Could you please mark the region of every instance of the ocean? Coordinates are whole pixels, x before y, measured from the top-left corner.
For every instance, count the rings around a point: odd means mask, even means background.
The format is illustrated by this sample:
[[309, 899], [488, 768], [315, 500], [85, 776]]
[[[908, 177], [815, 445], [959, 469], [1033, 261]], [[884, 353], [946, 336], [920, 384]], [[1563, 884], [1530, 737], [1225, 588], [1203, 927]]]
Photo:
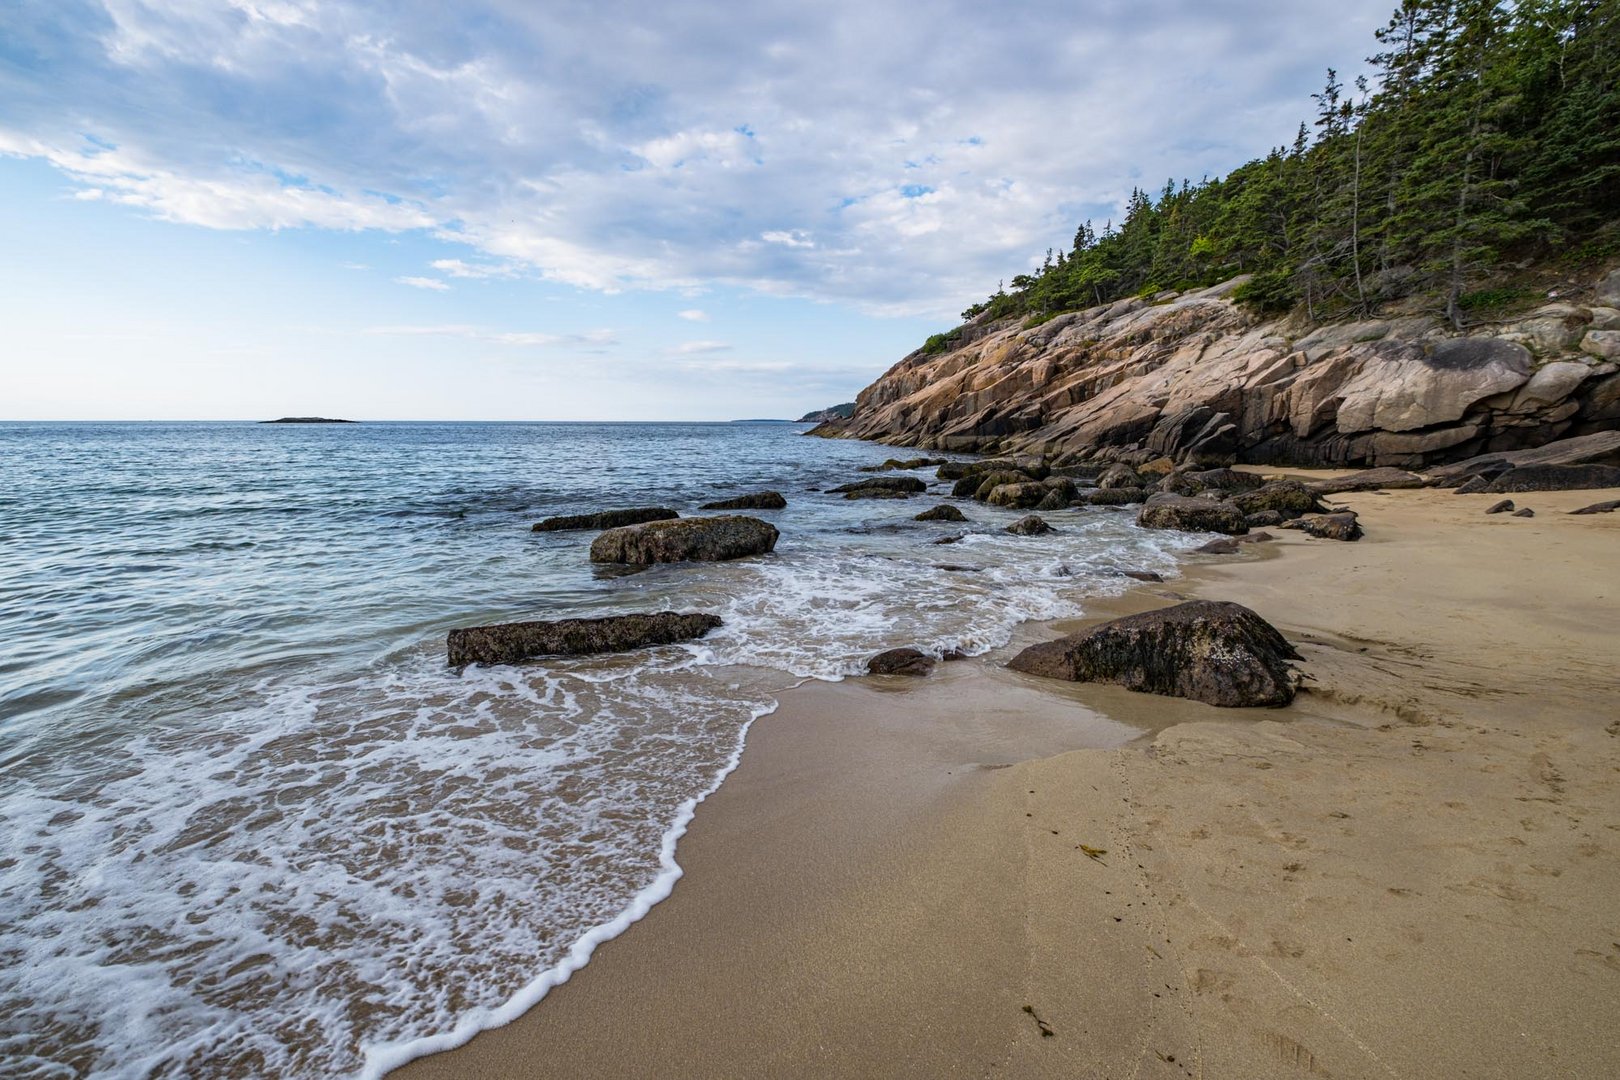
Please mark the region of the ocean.
[[[6, 1077], [371, 1076], [518, 1015], [667, 893], [679, 875], [676, 844], [699, 801], [737, 764], [749, 726], [796, 683], [858, 675], [871, 654], [896, 646], [981, 653], [1005, 643], [1019, 622], [1079, 615], [1088, 598], [1123, 591], [1122, 568], [1173, 573], [1185, 536], [1136, 530], [1129, 511], [1090, 507], [1045, 515], [1059, 531], [1023, 538], [1002, 531], [1019, 513], [964, 502], [970, 525], [912, 521], [951, 485], [908, 500], [847, 501], [825, 490], [898, 453], [890, 446], [801, 438], [802, 425], [418, 423], [294, 426], [242, 423], [0, 424], [0, 1057]], [[788, 498], [786, 510], [754, 512], [782, 530], [775, 554], [728, 563], [667, 565], [623, 576], [588, 563], [589, 532], [531, 533], [529, 524], [548, 515], [657, 504], [691, 516], [704, 501], [770, 488]], [[699, 641], [621, 655], [452, 671], [444, 636], [454, 626], [668, 609], [716, 613], [725, 624]]]

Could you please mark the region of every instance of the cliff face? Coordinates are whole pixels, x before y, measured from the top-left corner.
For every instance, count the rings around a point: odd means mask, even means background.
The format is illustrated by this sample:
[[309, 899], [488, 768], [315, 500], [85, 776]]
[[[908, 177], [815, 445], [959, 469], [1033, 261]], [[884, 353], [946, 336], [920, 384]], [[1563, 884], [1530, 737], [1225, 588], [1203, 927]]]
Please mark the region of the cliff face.
[[858, 396], [853, 418], [820, 433], [947, 450], [993, 452], [1019, 451], [1111, 457], [1137, 452], [1191, 462], [1422, 466], [1620, 427], [1620, 274], [1619, 269], [1574, 297], [1550, 303], [1520, 320], [1457, 336], [1430, 317], [1415, 316], [1302, 329], [1288, 320], [1261, 320], [1226, 299], [1237, 281], [1202, 291], [1131, 300], [1062, 315], [1026, 331], [1018, 320], [968, 323], [945, 353], [911, 353]]

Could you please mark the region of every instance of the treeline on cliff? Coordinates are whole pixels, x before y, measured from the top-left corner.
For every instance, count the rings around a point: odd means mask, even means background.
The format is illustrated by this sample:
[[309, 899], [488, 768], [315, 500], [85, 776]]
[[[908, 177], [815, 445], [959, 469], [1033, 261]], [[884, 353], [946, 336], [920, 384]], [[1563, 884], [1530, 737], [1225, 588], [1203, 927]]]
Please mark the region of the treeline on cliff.
[[[1578, 261], [1600, 259], [1620, 247], [1620, 0], [1405, 0], [1377, 35], [1372, 75], [1345, 86], [1331, 68], [1315, 102], [1314, 122], [1302, 122], [1295, 141], [1214, 181], [1167, 183], [1157, 196], [1134, 190], [1122, 223], [1080, 227], [1068, 252], [1048, 253], [1044, 265], [963, 312], [963, 318], [1027, 315], [1031, 324], [1059, 313], [1162, 290], [1195, 288], [1249, 273], [1235, 298], [1269, 312], [1302, 308], [1313, 321], [1365, 313], [1398, 298], [1429, 294], [1459, 330], [1477, 313], [1516, 299], [1502, 274], [1552, 256]], [[949, 349], [958, 331], [930, 337], [926, 352]]]

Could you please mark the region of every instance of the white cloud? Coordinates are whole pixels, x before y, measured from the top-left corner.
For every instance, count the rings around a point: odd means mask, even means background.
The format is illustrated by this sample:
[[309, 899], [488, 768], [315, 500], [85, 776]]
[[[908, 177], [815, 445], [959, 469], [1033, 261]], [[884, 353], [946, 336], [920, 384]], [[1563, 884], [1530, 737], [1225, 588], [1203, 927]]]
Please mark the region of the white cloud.
[[455, 278], [473, 279], [510, 278], [518, 276], [518, 268], [508, 263], [493, 264], [489, 263], [470, 264], [460, 259], [439, 259], [431, 263], [432, 268]]
[[583, 346], [604, 347], [618, 345], [617, 332], [608, 328], [577, 333], [562, 333], [493, 331], [467, 324], [375, 326], [367, 329], [366, 334], [381, 336], [434, 337], [451, 337], [492, 344], [521, 347]]
[[452, 287], [442, 280], [419, 276], [402, 276], [392, 279], [397, 283], [420, 289], [436, 291], [449, 291]]
[[684, 320], [695, 322], [706, 322], [710, 321], [710, 315], [706, 312], [700, 309], [688, 309], [677, 312], [677, 317]]
[[815, 246], [814, 242], [809, 238], [808, 234], [800, 230], [776, 230], [762, 233], [761, 237], [765, 242], [793, 248], [810, 248]]
[[676, 346], [669, 350], [673, 355], [682, 356], [701, 355], [729, 351], [733, 346], [727, 342], [708, 340], [686, 342]]

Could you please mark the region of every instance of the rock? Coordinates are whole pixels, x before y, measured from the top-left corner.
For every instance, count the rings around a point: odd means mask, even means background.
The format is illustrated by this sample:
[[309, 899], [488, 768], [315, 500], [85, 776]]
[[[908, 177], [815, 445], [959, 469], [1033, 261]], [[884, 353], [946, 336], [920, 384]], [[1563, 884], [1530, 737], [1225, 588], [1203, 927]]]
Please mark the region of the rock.
[[1364, 534], [1354, 513], [1339, 512], [1303, 516], [1278, 526], [1280, 528], [1300, 530], [1315, 538], [1348, 541], [1359, 540]]
[[1132, 570], [1121, 570], [1120, 575], [1139, 581], [1151, 583], [1161, 583], [1165, 580], [1162, 575], [1155, 572]]
[[667, 508], [632, 508], [579, 515], [551, 517], [534, 524], [531, 531], [540, 532], [575, 530], [598, 530], [638, 524], [646, 522], [677, 519], [679, 515], [675, 510]]
[[918, 677], [929, 675], [936, 662], [933, 657], [913, 648], [896, 648], [878, 654], [870, 659], [867, 664], [867, 669], [870, 674], [887, 675], [898, 675]]
[[685, 561], [722, 561], [771, 552], [780, 534], [775, 527], [758, 519], [736, 514], [711, 517], [656, 521], [608, 530], [594, 540], [590, 549], [591, 562], [640, 564]]
[[711, 614], [665, 612], [555, 621], [535, 621], [485, 625], [451, 630], [447, 637], [448, 663], [457, 668], [470, 664], [505, 664], [545, 655], [572, 656], [621, 651], [692, 640], [723, 624], [720, 618]]
[[927, 486], [922, 479], [914, 477], [875, 477], [841, 485], [829, 489], [831, 493], [850, 495], [858, 492], [875, 491], [890, 491], [902, 493], [912, 493], [925, 491]]
[[957, 543], [964, 539], [965, 534], [958, 534], [940, 538], [933, 541], [934, 545], [947, 545]]
[[1283, 524], [1288, 518], [1278, 510], [1266, 510], [1258, 513], [1245, 516], [1245, 522], [1251, 529], [1276, 526]]
[[[978, 501], [987, 501], [990, 493], [998, 487], [1010, 484], [1037, 483], [1030, 474], [1012, 470], [997, 470], [992, 472], [981, 474], [966, 481], [972, 488], [969, 494]], [[977, 484], [972, 484], [973, 480], [977, 480]], [[963, 485], [959, 481], [958, 488]], [[957, 493], [953, 488], [953, 494]]]
[[1612, 307], [1598, 306], [1591, 309], [1592, 322], [1590, 327], [1594, 330], [1620, 330], [1620, 310]]
[[1391, 352], [1367, 363], [1359, 375], [1339, 389], [1343, 399], [1337, 411], [1336, 428], [1345, 435], [1366, 431], [1409, 432], [1459, 420], [1474, 403], [1518, 387], [1529, 379], [1533, 357], [1522, 345], [1494, 338], [1457, 338], [1438, 342], [1425, 354]]
[[1108, 489], [1126, 487], [1143, 487], [1148, 486], [1143, 477], [1130, 467], [1121, 463], [1116, 463], [1103, 472], [1096, 481], [1096, 486], [1101, 489]]
[[1138, 466], [1136, 471], [1145, 479], [1167, 476], [1177, 468], [1174, 460], [1167, 456], [1163, 456]]
[[1138, 514], [1136, 525], [1144, 528], [1171, 529], [1193, 532], [1216, 532], [1230, 534], [1242, 534], [1249, 530], [1242, 511], [1230, 504], [1163, 493], [1152, 495]]
[[1056, 531], [1038, 515], [1031, 514], [1008, 526], [1005, 531], [1017, 535], [1040, 535]]
[[1620, 467], [1605, 465], [1527, 465], [1510, 469], [1491, 481], [1484, 490], [1493, 493], [1514, 493], [1532, 491], [1546, 491], [1620, 488]]
[[1349, 492], [1363, 492], [1384, 489], [1404, 489], [1424, 487], [1429, 482], [1419, 475], [1396, 468], [1381, 467], [1364, 470], [1333, 479], [1308, 482], [1305, 486], [1307, 490], [1318, 496]]
[[1228, 468], [1197, 471], [1190, 470], [1173, 473], [1165, 477], [1159, 484], [1159, 490], [1179, 495], [1194, 495], [1208, 490], [1227, 491], [1249, 491], [1263, 486], [1265, 482], [1262, 477], [1252, 473], [1241, 472]]
[[1484, 475], [1473, 477], [1466, 481], [1455, 489], [1454, 494], [1471, 494], [1485, 492], [1488, 488], [1492, 478]]
[[1517, 518], [1532, 518], [1536, 515], [1532, 508], [1525, 507], [1514, 512], [1511, 516]]
[[776, 491], [764, 491], [704, 504], [699, 508], [703, 510], [766, 509], [781, 509], [786, 507], [787, 503], [784, 497]]
[[935, 564], [933, 568], [944, 572], [967, 573], [973, 573], [982, 572], [984, 568], [980, 566], [961, 564]]
[[1595, 288], [1595, 301], [1598, 305], [1616, 308], [1620, 308], [1620, 268], [1609, 272], [1605, 277], [1599, 280]]
[[1194, 553], [1221, 555], [1235, 554], [1239, 552], [1240, 546], [1236, 540], [1231, 538], [1223, 538], [1210, 541], [1194, 549]]
[[857, 471], [866, 472], [879, 472], [895, 470], [906, 470], [945, 465], [949, 459], [933, 457], [918, 457], [904, 460], [891, 458], [880, 464], [859, 467]]
[[1545, 409], [1567, 399], [1594, 371], [1585, 363], [1574, 361], [1559, 361], [1546, 364], [1539, 368], [1525, 384], [1516, 391], [1506, 408], [1507, 413], [1524, 415]]
[[1570, 512], [1575, 515], [1587, 515], [1613, 512], [1620, 508], [1620, 500], [1610, 500], [1589, 505]]
[[1484, 513], [1488, 515], [1507, 512], [1511, 512], [1516, 508], [1512, 499], [1504, 499], [1490, 506]]
[[1427, 471], [1433, 481], [1442, 485], [1485, 473], [1498, 473], [1515, 466], [1536, 465], [1620, 464], [1620, 431], [1602, 431], [1578, 437], [1550, 442], [1528, 449], [1475, 456], [1456, 463], [1438, 466]]
[[1585, 353], [1605, 359], [1620, 359], [1620, 330], [1591, 330], [1585, 334], [1580, 343], [1580, 349]]
[[1153, 494], [1149, 489], [1137, 487], [1106, 489], [1091, 489], [1077, 496], [1080, 501], [1089, 505], [1104, 506], [1113, 506], [1143, 503]]
[[1261, 531], [1242, 536], [1237, 538], [1237, 542], [1241, 544], [1250, 543], [1262, 543], [1275, 541], [1276, 537], [1266, 531]]
[[964, 522], [968, 520], [962, 512], [954, 506], [947, 504], [941, 504], [914, 516], [914, 520], [921, 521], [935, 521]]
[[909, 499], [913, 493], [908, 491], [889, 488], [858, 488], [843, 494], [843, 498], [847, 500], [880, 499]]
[[1280, 706], [1292, 701], [1296, 686], [1287, 661], [1302, 658], [1278, 631], [1253, 611], [1235, 603], [1199, 600], [1114, 620], [1080, 634], [1027, 648], [1008, 664], [1013, 670], [1071, 681], [1114, 683], [1135, 691], [1187, 698], [1225, 707]]
[[1035, 507], [1045, 499], [1049, 492], [1045, 486], [1036, 482], [1022, 482], [997, 485], [988, 493], [985, 500], [991, 505], [1019, 509], [1030, 509]]
[[1236, 493], [1225, 500], [1241, 514], [1254, 514], [1269, 510], [1279, 511], [1286, 515], [1310, 511], [1319, 512], [1324, 509], [1318, 496], [1303, 483], [1297, 480], [1287, 479], [1268, 483], [1252, 491]]

